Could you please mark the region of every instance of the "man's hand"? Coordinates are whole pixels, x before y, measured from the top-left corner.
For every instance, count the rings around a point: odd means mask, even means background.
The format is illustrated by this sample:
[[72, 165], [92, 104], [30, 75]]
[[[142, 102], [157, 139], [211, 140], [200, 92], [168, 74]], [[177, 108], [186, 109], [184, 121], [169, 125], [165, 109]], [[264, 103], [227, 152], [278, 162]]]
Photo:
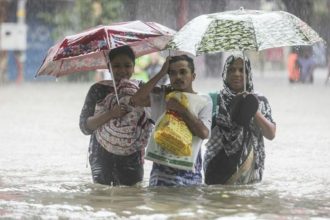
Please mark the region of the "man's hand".
[[166, 108], [167, 110], [171, 110], [177, 112], [180, 116], [184, 114], [187, 110], [178, 100], [174, 98], [170, 98], [166, 103]]
[[168, 74], [169, 68], [169, 62], [171, 58], [172, 57], [168, 56], [163, 64], [163, 65], [160, 71], [162, 74], [163, 75], [164, 75]]

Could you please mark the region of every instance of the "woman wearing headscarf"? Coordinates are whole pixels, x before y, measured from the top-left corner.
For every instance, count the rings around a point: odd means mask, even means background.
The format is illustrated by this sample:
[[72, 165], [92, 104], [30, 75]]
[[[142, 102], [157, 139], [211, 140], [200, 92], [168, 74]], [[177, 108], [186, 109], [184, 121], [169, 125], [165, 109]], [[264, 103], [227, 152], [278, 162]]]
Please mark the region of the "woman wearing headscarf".
[[[204, 158], [205, 183], [209, 185], [218, 184], [246, 184], [258, 182], [262, 180], [265, 156], [264, 143], [264, 137], [270, 140], [274, 139], [276, 131], [276, 125], [273, 120], [270, 106], [267, 98], [254, 92], [250, 62], [248, 58], [241, 55], [230, 55], [227, 59], [225, 63], [222, 75], [223, 81], [223, 88], [217, 94], [211, 94], [214, 106], [214, 111], [212, 123], [211, 137], [206, 144], [206, 150]], [[246, 89], [244, 92], [244, 71], [243, 66], [245, 66], [246, 82]]]

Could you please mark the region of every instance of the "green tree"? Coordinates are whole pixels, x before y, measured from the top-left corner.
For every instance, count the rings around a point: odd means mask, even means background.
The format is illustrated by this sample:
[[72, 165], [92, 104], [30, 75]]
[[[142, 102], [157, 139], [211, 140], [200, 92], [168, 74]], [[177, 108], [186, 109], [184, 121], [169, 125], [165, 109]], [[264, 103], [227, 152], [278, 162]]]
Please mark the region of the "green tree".
[[121, 0], [79, 0], [74, 1], [69, 1], [64, 4], [58, 5], [57, 6], [53, 13], [40, 12], [38, 16], [47, 24], [54, 27], [53, 32], [53, 37], [55, 41], [64, 36], [70, 34], [78, 32], [97, 25], [105, 24], [109, 24], [115, 21], [120, 20], [120, 12], [123, 7]]
[[[330, 16], [329, 12], [330, 8], [330, 0], [298, 0], [300, 1], [294, 0], [282, 0], [282, 1], [286, 7], [288, 12], [294, 14], [300, 18], [308, 24], [329, 44], [330, 40], [330, 27], [329, 22]], [[327, 53], [330, 54], [330, 47], [327, 45]]]
[[[104, 24], [104, 25], [113, 23], [113, 22], [121, 20], [120, 13], [123, 7], [121, 0], [76, 0], [74, 1], [68, 1], [64, 4], [58, 4], [55, 9], [53, 13], [40, 12], [38, 16], [47, 24], [53, 27], [52, 33], [52, 37], [55, 42], [67, 35], [78, 33], [84, 30], [95, 26]], [[65, 77], [67, 81], [90, 81], [94, 77], [95, 73], [93, 72], [86, 73], [86, 72], [70, 74], [69, 76]]]

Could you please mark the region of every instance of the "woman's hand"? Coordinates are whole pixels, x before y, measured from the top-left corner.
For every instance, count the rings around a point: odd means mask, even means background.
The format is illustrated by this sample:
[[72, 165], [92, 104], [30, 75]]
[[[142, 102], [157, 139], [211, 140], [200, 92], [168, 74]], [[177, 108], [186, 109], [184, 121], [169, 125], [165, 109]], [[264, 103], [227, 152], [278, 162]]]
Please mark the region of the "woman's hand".
[[248, 94], [252, 94], [253, 93], [246, 91], [242, 91], [244, 92], [240, 92], [235, 95], [238, 96], [240, 95], [244, 97], [245, 98]]
[[112, 119], [122, 117], [129, 112], [129, 107], [123, 104], [119, 104], [121, 105], [116, 105], [112, 108], [111, 109], [92, 116], [87, 119], [87, 128], [88, 128], [94, 131], [95, 130], [102, 125]]
[[120, 118], [122, 117], [130, 111], [130, 110], [129, 106], [122, 103], [119, 105], [115, 105], [110, 111], [112, 117], [110, 118]]

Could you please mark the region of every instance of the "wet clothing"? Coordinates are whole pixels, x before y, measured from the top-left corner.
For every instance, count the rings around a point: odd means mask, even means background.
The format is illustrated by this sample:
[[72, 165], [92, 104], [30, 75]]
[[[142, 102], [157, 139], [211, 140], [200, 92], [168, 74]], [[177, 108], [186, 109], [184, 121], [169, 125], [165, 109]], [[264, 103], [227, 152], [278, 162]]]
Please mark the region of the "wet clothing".
[[92, 176], [95, 183], [110, 185], [133, 185], [142, 180], [143, 178], [143, 157], [144, 149], [125, 156], [116, 155], [105, 150], [96, 139], [95, 132], [89, 129], [86, 124], [89, 117], [94, 115], [96, 104], [101, 102], [110, 93], [115, 91], [112, 85], [109, 81], [102, 81], [91, 86], [86, 97], [80, 116], [80, 121], [79, 123], [81, 131], [86, 135], [91, 135], [89, 146], [89, 161], [91, 166]]
[[300, 75], [298, 63], [298, 54], [296, 53], [290, 53], [288, 57], [288, 65], [287, 63], [288, 71], [289, 81], [292, 82], [298, 82], [300, 78]]
[[150, 186], [184, 186], [201, 185], [202, 183], [202, 163], [201, 152], [199, 152], [197, 158], [197, 159], [194, 165], [195, 171], [188, 171], [174, 168], [156, 163], [153, 163], [152, 169], [150, 174], [149, 185]]
[[[251, 183], [261, 181], [263, 174], [265, 155], [263, 135], [252, 119], [249, 126], [245, 128], [231, 121], [229, 113], [229, 106], [226, 107], [223, 100], [223, 94], [221, 93], [216, 95], [219, 101], [217, 105], [217, 110], [215, 113], [215, 124], [211, 131], [211, 137], [206, 144], [206, 148], [207, 148], [204, 159], [205, 181], [206, 184], [225, 184], [229, 179], [247, 159], [251, 151], [253, 152], [253, 166], [248, 175], [240, 176], [240, 180], [235, 181], [236, 184]], [[264, 116], [269, 120], [274, 123], [271, 113], [271, 109], [265, 96], [257, 96], [259, 101], [259, 109]]]
[[[143, 150], [147, 145], [153, 126], [151, 122], [149, 108], [140, 107], [136, 106], [131, 108], [126, 114], [119, 118], [115, 118], [108, 121], [97, 128], [95, 132], [96, 138], [97, 140], [107, 151], [116, 155], [129, 155], [137, 151]], [[129, 105], [131, 97], [136, 93], [139, 88], [139, 81], [133, 80], [123, 79], [117, 83], [117, 92], [119, 103]], [[95, 110], [95, 114], [99, 114], [115, 107], [118, 103], [115, 93], [110, 93], [105, 97], [101, 103], [97, 103]]]
[[[199, 151], [196, 160], [194, 164], [194, 171], [191, 171], [174, 168], [160, 164], [154, 162], [153, 165], [150, 176], [149, 183], [150, 186], [179, 186], [198, 185], [202, 184], [202, 164], [201, 151]], [[165, 90], [159, 94], [151, 93], [151, 101], [152, 117], [153, 121], [157, 121], [160, 116], [164, 113], [165, 109]], [[210, 129], [211, 123], [211, 112], [212, 104], [210, 98], [205, 95], [207, 99], [207, 104], [203, 108], [198, 114], [198, 118], [203, 122], [206, 127]], [[203, 140], [198, 137], [194, 136], [192, 145], [199, 147], [201, 146]], [[148, 145], [155, 143], [154, 141], [150, 140]]]
[[[225, 66], [223, 75], [224, 83], [224, 87], [220, 92], [213, 94], [214, 108], [213, 124], [211, 132], [211, 137], [206, 144], [206, 150], [204, 158], [205, 184], [243, 184], [261, 181], [264, 167], [265, 153], [263, 136], [259, 127], [257, 126], [252, 118], [248, 126], [244, 127], [232, 121], [230, 115], [231, 103], [236, 95], [229, 87], [226, 81], [227, 69], [235, 60], [243, 57], [237, 56], [232, 56], [227, 59]], [[255, 94], [259, 102], [259, 111], [270, 121], [274, 123], [272, 118], [271, 109], [267, 99], [263, 96], [254, 93], [251, 69], [249, 60], [245, 60], [245, 65], [247, 77], [247, 83], [246, 88], [248, 92]]]
[[90, 146], [89, 153], [89, 159], [92, 172], [93, 182], [106, 185], [114, 185], [112, 186], [120, 185], [124, 185], [131, 186], [143, 180], [144, 169], [143, 168], [143, 151], [138, 151], [130, 155], [125, 156], [117, 155], [111, 153], [106, 150], [99, 144], [95, 138], [95, 135], [92, 135], [94, 145]]
[[298, 62], [300, 69], [300, 78], [301, 82], [306, 83], [313, 83], [313, 74], [315, 63], [312, 57], [311, 56], [307, 57], [298, 56]]

